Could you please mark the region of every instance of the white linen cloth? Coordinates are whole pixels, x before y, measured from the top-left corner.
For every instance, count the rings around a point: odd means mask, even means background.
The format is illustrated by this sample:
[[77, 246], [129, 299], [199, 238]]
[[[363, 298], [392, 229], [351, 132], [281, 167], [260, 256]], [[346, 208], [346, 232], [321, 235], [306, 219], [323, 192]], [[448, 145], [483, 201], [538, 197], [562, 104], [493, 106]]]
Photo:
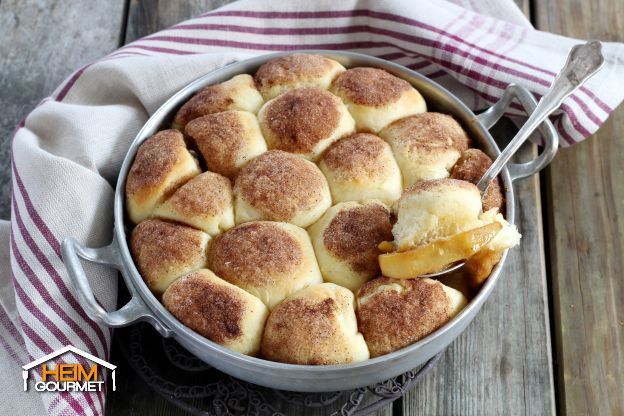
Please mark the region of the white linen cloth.
[[[46, 394], [22, 391], [21, 365], [70, 344], [107, 360], [112, 331], [90, 320], [79, 305], [60, 256], [59, 244], [65, 236], [72, 236], [88, 246], [97, 247], [110, 243], [112, 236], [112, 201], [117, 172], [128, 147], [143, 123], [168, 97], [194, 79], [229, 62], [272, 51], [319, 49], [351, 50], [384, 58], [415, 69], [444, 85], [474, 109], [484, 108], [495, 102], [509, 83], [520, 83], [539, 96], [545, 92], [576, 40], [534, 30], [512, 1], [491, 0], [419, 1], [417, 5], [407, 0], [375, 1], [294, 1], [262, 0], [236, 2], [139, 40], [72, 74], [56, 91], [29, 114], [19, 126], [13, 140], [13, 190], [11, 222], [0, 222], [0, 363], [3, 398], [0, 402], [0, 414], [102, 415], [104, 407], [104, 393]], [[593, 134], [623, 98], [624, 91], [621, 87], [624, 45], [605, 42], [603, 50], [606, 60], [605, 68], [572, 97], [552, 118], [561, 136], [561, 145], [568, 146]], [[100, 303], [110, 310], [116, 305], [117, 283], [114, 271], [85, 263], [92, 287]], [[67, 354], [62, 361], [73, 362], [79, 358]]]

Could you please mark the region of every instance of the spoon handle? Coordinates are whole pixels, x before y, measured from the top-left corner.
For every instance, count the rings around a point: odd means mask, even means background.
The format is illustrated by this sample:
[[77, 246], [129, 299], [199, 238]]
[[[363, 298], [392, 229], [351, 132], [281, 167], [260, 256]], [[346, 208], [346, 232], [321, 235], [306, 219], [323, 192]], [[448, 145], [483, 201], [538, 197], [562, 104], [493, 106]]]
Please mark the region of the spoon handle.
[[533, 132], [553, 111], [557, 109], [566, 98], [599, 70], [604, 61], [601, 51], [601, 42], [593, 40], [581, 45], [577, 45], [572, 48], [564, 66], [556, 77], [547, 93], [541, 98], [535, 110], [501, 154], [496, 159], [477, 184], [478, 189], [484, 194], [492, 180], [497, 176], [510, 159]]

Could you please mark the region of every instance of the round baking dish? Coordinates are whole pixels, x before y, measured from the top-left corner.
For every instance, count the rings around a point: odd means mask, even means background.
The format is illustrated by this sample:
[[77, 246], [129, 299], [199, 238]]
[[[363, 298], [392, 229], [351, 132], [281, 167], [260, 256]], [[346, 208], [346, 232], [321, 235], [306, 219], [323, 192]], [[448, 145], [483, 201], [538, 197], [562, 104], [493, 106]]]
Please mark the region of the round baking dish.
[[[180, 323], [149, 290], [135, 266], [127, 245], [125, 200], [124, 195], [126, 177], [140, 144], [160, 129], [167, 128], [176, 110], [197, 91], [205, 86], [225, 81], [237, 74], [254, 73], [259, 66], [273, 58], [294, 53], [311, 53], [320, 54], [337, 61], [347, 68], [365, 66], [381, 68], [411, 83], [425, 98], [429, 111], [437, 111], [453, 115], [463, 126], [478, 147], [494, 159], [500, 152], [488, 130], [503, 114], [513, 99], [517, 98], [528, 113], [532, 112], [537, 104], [530, 92], [521, 86], [510, 85], [499, 102], [477, 116], [451, 93], [433, 81], [403, 66], [365, 55], [348, 52], [314, 50], [269, 54], [232, 64], [204, 75], [175, 94], [152, 115], [139, 132], [129, 148], [122, 165], [117, 183], [114, 204], [114, 237], [111, 245], [100, 248], [86, 248], [69, 236], [62, 243], [62, 254], [79, 301], [89, 316], [96, 321], [110, 327], [122, 327], [141, 321], [150, 322], [162, 336], [173, 338], [202, 360], [218, 369], [235, 377], [264, 386], [286, 390], [306, 392], [319, 392], [351, 389], [369, 385], [394, 377], [418, 366], [446, 348], [470, 323], [492, 291], [499, 278], [507, 257], [506, 252], [480, 291], [460, 313], [445, 325], [425, 338], [398, 351], [355, 364], [320, 366], [285, 364], [244, 355], [225, 348], [203, 337]], [[79, 259], [112, 266], [120, 271], [132, 297], [128, 303], [117, 311], [107, 312], [97, 303]], [[555, 155], [558, 145], [558, 136], [552, 124], [547, 120], [541, 127], [544, 144], [543, 152], [535, 159], [524, 164], [508, 165], [501, 174], [506, 200], [506, 219], [514, 224], [514, 200], [513, 181], [533, 175], [549, 163]]]

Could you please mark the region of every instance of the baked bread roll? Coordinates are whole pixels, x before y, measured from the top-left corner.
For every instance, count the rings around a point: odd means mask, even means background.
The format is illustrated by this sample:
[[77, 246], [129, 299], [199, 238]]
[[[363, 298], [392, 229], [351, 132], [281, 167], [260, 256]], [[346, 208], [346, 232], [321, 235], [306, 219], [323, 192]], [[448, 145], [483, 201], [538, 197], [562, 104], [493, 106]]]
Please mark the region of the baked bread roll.
[[439, 179], [448, 177], [453, 166], [457, 161], [463, 151], [467, 149], [470, 143], [470, 139], [459, 123], [449, 115], [438, 113], [428, 112], [398, 120], [380, 132], [380, 136], [389, 143], [403, 174], [404, 184], [408, 187], [421, 180]]
[[[464, 151], [453, 168], [451, 174], [451, 178], [463, 180], [470, 182], [476, 185], [483, 176], [492, 163], [492, 159], [479, 149], [472, 148]], [[501, 212], [504, 201], [500, 179], [498, 177], [491, 182], [482, 200], [483, 208], [484, 212], [494, 208]]]
[[392, 226], [390, 222], [390, 214], [384, 205], [377, 201], [367, 201], [362, 203], [354, 202], [339, 203], [331, 208], [314, 224], [308, 229], [324, 280], [330, 282], [338, 284], [356, 292], [362, 284], [379, 274], [378, 256], [381, 254], [378, 248], [379, 242], [392, 240]]
[[185, 134], [193, 140], [203, 157], [209, 170], [228, 177], [233, 178], [244, 165], [257, 156], [265, 152], [267, 147], [261, 132], [255, 115], [249, 112], [233, 110], [208, 115], [197, 118], [188, 123], [185, 128]]
[[489, 224], [497, 221], [502, 227], [501, 229], [487, 245], [487, 246], [483, 248], [491, 251], [501, 251], [516, 246], [520, 243], [521, 235], [518, 231], [516, 226], [506, 221], [502, 214], [495, 209], [491, 209], [483, 213], [479, 217], [478, 226]]
[[482, 208], [480, 194], [476, 186], [471, 183], [455, 179], [446, 178], [434, 180], [418, 182], [410, 188], [406, 189], [397, 203], [397, 220], [392, 230], [395, 241], [395, 247], [401, 250], [435, 241], [481, 225], [478, 220]]
[[236, 179], [234, 188], [235, 200], [235, 215], [237, 224], [255, 220], [267, 220], [288, 222], [301, 227], [305, 228], [317, 220], [331, 205], [331, 196], [327, 182], [322, 173], [315, 164], [289, 153], [277, 150], [265, 152], [242, 169]]
[[223, 279], [247, 291], [261, 300], [271, 309], [289, 295], [308, 286], [318, 284], [323, 282], [309, 237], [305, 230], [288, 223], [262, 221], [244, 223], [215, 238], [211, 244], [208, 259], [208, 267]]
[[258, 117], [263, 134], [269, 149], [277, 149], [300, 155], [310, 160], [317, 160], [327, 147], [342, 137], [355, 132], [355, 122], [339, 98], [325, 90], [317, 87], [307, 87], [289, 91], [267, 102], [259, 111]]
[[341, 98], [356, 122], [357, 131], [366, 131], [376, 133], [392, 122], [401, 118], [426, 111], [426, 104], [421, 94], [406, 81], [388, 73], [381, 69], [365, 67], [361, 67], [348, 70], [338, 75], [329, 90]]
[[196, 118], [209, 114], [221, 112], [228, 110], [239, 110], [246, 111], [256, 114], [264, 102], [255, 85], [253, 78], [247, 74], [241, 74], [235, 76], [229, 80], [218, 84], [208, 86], [203, 88], [187, 101], [178, 111], [174, 117], [172, 127], [179, 130], [183, 130], [187, 123]]
[[151, 215], [155, 207], [161, 203], [167, 195], [191, 178], [201, 173], [197, 160], [187, 150], [182, 133], [176, 130], [165, 130], [157, 133], [146, 140], [139, 148], [128, 174], [125, 187], [126, 197], [126, 205], [130, 219], [135, 225]]
[[403, 348], [425, 337], [442, 326], [463, 309], [467, 305], [467, 300], [463, 294], [457, 290], [446, 286], [435, 280], [422, 278], [393, 280], [385, 277], [381, 277], [370, 281], [363, 285], [357, 295], [357, 313], [359, 329], [363, 334], [369, 349], [371, 357], [383, 355]]
[[270, 100], [285, 92], [298, 88], [307, 87], [318, 87], [327, 89], [335, 77], [346, 69], [340, 63], [322, 56], [313, 54], [293, 54], [286, 56], [273, 59], [260, 66], [254, 77], [257, 87], [266, 101]]
[[371, 199], [378, 199], [389, 206], [400, 197], [402, 189], [402, 180], [401, 173], [388, 144], [375, 135], [364, 133], [356, 133], [333, 144], [325, 153], [318, 166], [324, 174], [328, 182], [334, 203], [346, 201], [361, 201]]
[[161, 205], [154, 212], [153, 216], [178, 222], [192, 226], [204, 231], [213, 237], [234, 226], [233, 195], [230, 181], [225, 177], [213, 172], [204, 172], [190, 180], [179, 188]]
[[359, 362], [369, 358], [369, 352], [362, 336], [358, 331], [354, 307], [354, 294], [349, 290], [331, 283], [324, 283], [319, 285], [311, 286], [292, 295], [274, 308], [267, 321], [261, 347], [261, 356], [270, 360], [287, 363], [309, 365], [321, 365], [344, 364]]
[[163, 302], [166, 308], [179, 320], [186, 326], [212, 341], [232, 350], [249, 355], [256, 355], [259, 351], [263, 330], [268, 313], [266, 306], [258, 299], [245, 291], [221, 279], [208, 269], [202, 269], [190, 273], [178, 279], [168, 288], [163, 297]]
[[130, 248], [136, 265], [143, 279], [152, 292], [159, 296], [165, 291], [170, 284], [182, 275], [193, 270], [205, 267], [207, 259], [207, 248], [210, 236], [203, 232], [190, 227], [154, 219], [150, 219], [142, 222], [133, 229], [130, 239]]

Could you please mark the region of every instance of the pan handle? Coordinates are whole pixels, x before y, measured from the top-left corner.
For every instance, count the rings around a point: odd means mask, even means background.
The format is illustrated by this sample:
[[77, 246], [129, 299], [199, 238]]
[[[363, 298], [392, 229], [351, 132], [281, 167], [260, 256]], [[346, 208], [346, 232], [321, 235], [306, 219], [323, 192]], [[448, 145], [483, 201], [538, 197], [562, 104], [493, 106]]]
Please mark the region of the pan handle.
[[[512, 181], [528, 177], [537, 173], [550, 163], [555, 156], [558, 149], [559, 137], [553, 125], [547, 118], [539, 127], [544, 143], [543, 150], [539, 156], [533, 160], [525, 163], [517, 164], [508, 164], [508, 168]], [[503, 115], [514, 99], [516, 97], [527, 113], [529, 115], [533, 113], [537, 106], [537, 102], [529, 90], [517, 84], [510, 84], [505, 91], [501, 99], [487, 110], [477, 116], [477, 119], [489, 130]]]
[[[84, 247], [72, 237], [68, 237], [63, 240], [61, 248], [62, 258], [67, 269], [79, 302], [89, 317], [95, 321], [114, 328], [126, 326], [136, 322], [143, 321], [150, 322], [162, 336], [168, 337], [172, 336], [172, 331], [166, 327], [154, 316], [140, 296], [136, 288], [127, 278], [127, 274], [124, 266], [121, 262], [116, 237], [110, 245], [99, 248]], [[115, 268], [121, 273], [132, 297], [130, 301], [118, 310], [109, 312], [100, 305], [96, 299], [81, 263], [81, 259]]]

